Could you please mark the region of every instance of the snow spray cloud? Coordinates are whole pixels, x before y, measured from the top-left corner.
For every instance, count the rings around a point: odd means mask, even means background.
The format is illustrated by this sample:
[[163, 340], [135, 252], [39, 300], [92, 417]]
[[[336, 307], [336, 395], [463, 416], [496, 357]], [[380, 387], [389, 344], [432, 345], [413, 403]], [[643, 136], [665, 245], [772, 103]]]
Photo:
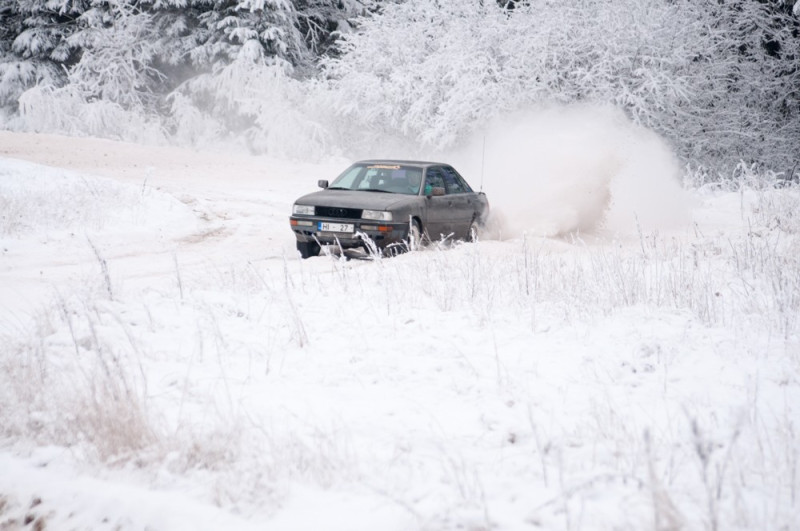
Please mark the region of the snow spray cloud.
[[679, 182], [680, 166], [672, 151], [655, 133], [634, 124], [620, 111], [615, 108], [577, 105], [520, 113], [510, 118], [496, 120], [485, 132], [476, 135], [465, 154], [453, 157], [461, 160], [474, 186], [483, 174], [483, 187], [489, 197], [493, 213], [488, 237], [513, 238], [525, 233], [546, 236], [554, 236], [577, 232], [599, 234], [629, 233], [638, 229], [648, 230], [674, 225], [686, 219], [688, 210]]

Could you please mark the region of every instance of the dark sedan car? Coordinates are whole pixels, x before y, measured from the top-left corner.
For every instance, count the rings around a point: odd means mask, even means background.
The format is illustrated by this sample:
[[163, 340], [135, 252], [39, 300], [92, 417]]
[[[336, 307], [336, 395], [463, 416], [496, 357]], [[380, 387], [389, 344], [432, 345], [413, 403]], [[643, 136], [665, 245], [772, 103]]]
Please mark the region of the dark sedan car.
[[297, 239], [297, 248], [303, 258], [319, 255], [320, 245], [335, 244], [345, 248], [361, 247], [376, 250], [412, 248], [426, 238], [432, 240], [451, 237], [459, 239], [472, 240], [478, 227], [485, 222], [489, 212], [489, 206], [485, 194], [473, 190], [451, 165], [430, 162], [385, 160], [359, 161], [348, 168], [329, 185], [328, 180], [319, 180], [318, 185], [324, 189], [301, 197], [294, 204], [290, 223]]

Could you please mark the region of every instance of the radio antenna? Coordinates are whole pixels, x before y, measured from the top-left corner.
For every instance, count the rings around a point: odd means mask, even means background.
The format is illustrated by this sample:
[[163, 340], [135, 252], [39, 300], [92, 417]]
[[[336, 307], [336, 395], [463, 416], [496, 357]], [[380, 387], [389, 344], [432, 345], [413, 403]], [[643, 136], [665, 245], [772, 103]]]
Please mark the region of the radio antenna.
[[479, 192], [482, 193], [483, 184], [484, 176], [485, 151], [486, 140], [486, 136], [485, 133], [483, 137], [482, 154], [481, 165], [480, 184], [480, 188]]

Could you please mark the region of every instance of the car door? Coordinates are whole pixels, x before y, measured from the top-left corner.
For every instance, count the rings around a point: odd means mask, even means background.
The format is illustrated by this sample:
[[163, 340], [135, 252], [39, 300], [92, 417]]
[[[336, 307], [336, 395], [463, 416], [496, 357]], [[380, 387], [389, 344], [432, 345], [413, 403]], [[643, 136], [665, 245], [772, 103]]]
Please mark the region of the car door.
[[474, 216], [475, 208], [473, 204], [474, 194], [467, 184], [453, 168], [445, 165], [442, 170], [449, 207], [451, 210], [451, 231], [454, 232], [456, 238], [466, 238], [468, 235], [469, 228]]
[[[430, 166], [425, 173], [425, 209], [426, 219], [423, 220], [424, 228], [427, 232], [428, 236], [431, 240], [438, 240], [443, 237], [447, 237], [453, 233], [454, 212], [452, 206], [452, 198], [446, 194], [445, 179], [442, 166]], [[430, 193], [431, 189], [437, 187], [445, 189], [445, 195], [441, 196], [432, 196]]]

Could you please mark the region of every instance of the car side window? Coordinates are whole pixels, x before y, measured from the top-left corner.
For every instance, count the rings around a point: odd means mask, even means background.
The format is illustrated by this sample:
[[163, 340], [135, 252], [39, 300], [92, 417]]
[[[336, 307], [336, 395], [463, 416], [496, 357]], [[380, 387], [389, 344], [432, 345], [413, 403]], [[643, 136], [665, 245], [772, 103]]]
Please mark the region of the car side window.
[[455, 169], [449, 167], [444, 169], [448, 170], [447, 171], [451, 172], [455, 180], [460, 188], [462, 193], [472, 193], [474, 192], [468, 184], [463, 178]]
[[471, 192], [471, 189], [455, 170], [449, 167], [444, 167], [442, 170], [447, 194], [457, 194]]
[[445, 178], [443, 174], [442, 169], [437, 167], [432, 167], [434, 168], [430, 168], [426, 171], [425, 192], [426, 195], [430, 193], [431, 189], [435, 187], [439, 187], [447, 189], [445, 185]]

